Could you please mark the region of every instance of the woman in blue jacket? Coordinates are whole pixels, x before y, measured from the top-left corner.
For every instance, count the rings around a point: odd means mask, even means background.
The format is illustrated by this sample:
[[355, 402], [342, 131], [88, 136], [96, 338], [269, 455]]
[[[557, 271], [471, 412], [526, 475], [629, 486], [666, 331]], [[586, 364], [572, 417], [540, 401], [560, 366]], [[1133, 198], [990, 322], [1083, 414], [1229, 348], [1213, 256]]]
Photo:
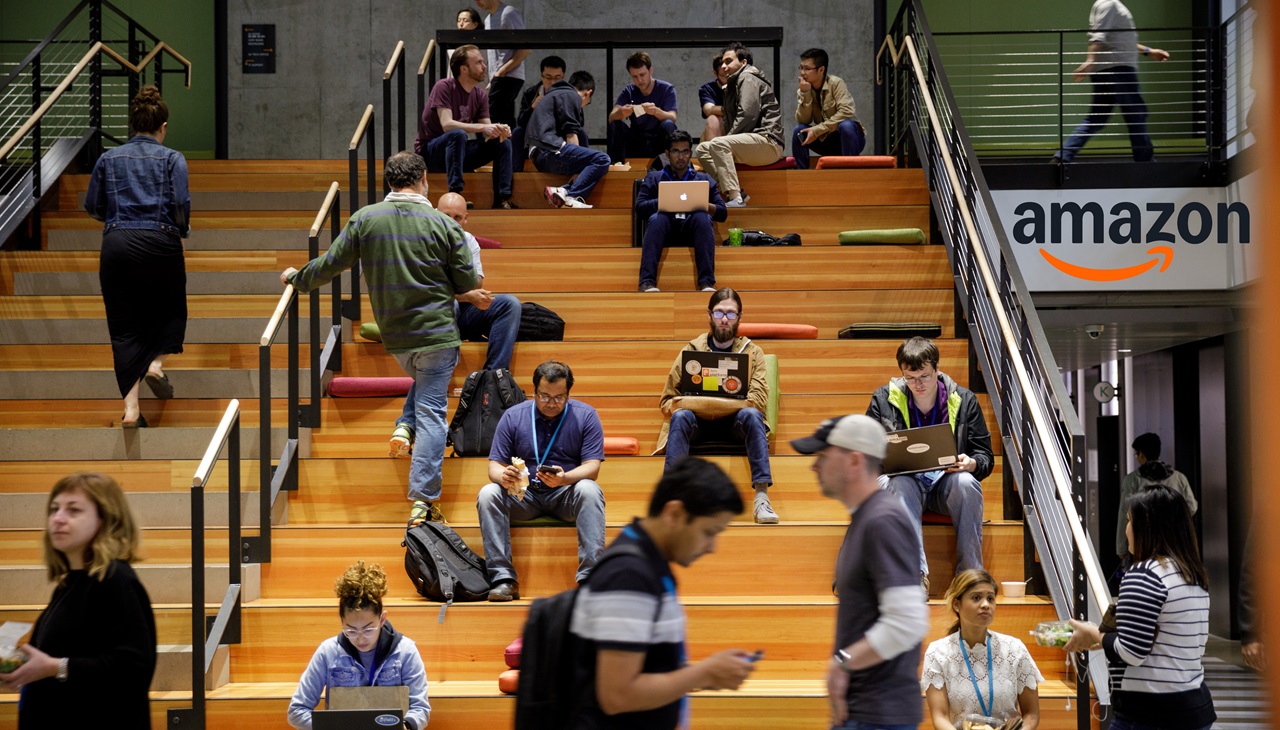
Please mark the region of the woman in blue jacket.
[[138, 391], [143, 379], [159, 399], [171, 398], [174, 390], [162, 368], [166, 355], [182, 352], [187, 318], [186, 285], [183, 239], [189, 235], [190, 201], [187, 164], [182, 154], [163, 145], [167, 132], [168, 109], [156, 86], [144, 86], [130, 103], [129, 124], [133, 136], [126, 142], [104, 153], [94, 167], [85, 199], [85, 210], [94, 218], [105, 223], [100, 261], [100, 278], [117, 382], [124, 401], [123, 428], [146, 427], [139, 408]]
[[367, 565], [359, 560], [336, 581], [335, 592], [338, 596], [342, 630], [337, 636], [327, 639], [319, 646], [301, 677], [299, 685], [289, 704], [288, 721], [293, 727], [308, 730], [312, 727], [312, 714], [323, 696], [327, 708], [329, 688], [363, 686], [407, 686], [409, 690], [409, 708], [403, 723], [411, 730], [421, 730], [427, 726], [431, 710], [427, 696], [427, 680], [424, 665], [414, 642], [394, 629], [387, 619], [382, 603], [387, 591], [387, 575], [378, 564]]

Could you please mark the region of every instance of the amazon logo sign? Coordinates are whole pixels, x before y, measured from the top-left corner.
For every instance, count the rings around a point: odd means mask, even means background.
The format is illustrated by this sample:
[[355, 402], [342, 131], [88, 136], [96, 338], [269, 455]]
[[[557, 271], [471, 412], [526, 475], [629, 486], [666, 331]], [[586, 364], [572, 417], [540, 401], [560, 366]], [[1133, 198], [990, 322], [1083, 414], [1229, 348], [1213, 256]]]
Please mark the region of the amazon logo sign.
[[1251, 211], [1246, 201], [1226, 201], [1225, 188], [1191, 189], [993, 192], [1006, 232], [1029, 287], [1035, 290], [1083, 290], [1221, 288], [1232, 286], [1246, 255], [1240, 246], [1251, 242]]

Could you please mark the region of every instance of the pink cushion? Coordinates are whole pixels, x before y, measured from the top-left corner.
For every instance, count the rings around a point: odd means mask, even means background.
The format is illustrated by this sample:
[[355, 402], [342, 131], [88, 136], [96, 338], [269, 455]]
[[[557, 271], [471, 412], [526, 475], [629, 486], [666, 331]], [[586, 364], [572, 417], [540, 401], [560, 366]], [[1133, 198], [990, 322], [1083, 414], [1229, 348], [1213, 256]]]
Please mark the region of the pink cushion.
[[518, 637], [507, 646], [504, 652], [504, 659], [507, 666], [512, 669], [519, 669], [521, 660], [522, 650], [522, 637]]
[[501, 242], [481, 236], [474, 236], [476, 239], [481, 249], [498, 249], [502, 248]]
[[817, 160], [815, 169], [840, 169], [863, 168], [897, 168], [897, 159], [892, 156], [877, 156], [873, 155], [857, 156], [830, 156], [824, 155]]
[[739, 335], [757, 339], [818, 339], [818, 327], [805, 324], [797, 324], [744, 322], [739, 327]]
[[736, 170], [741, 171], [776, 170], [795, 169], [796, 165], [795, 158], [788, 156], [768, 165], [758, 166], [754, 166], [742, 164], [735, 164]]
[[952, 525], [953, 521], [949, 516], [925, 510], [922, 514], [922, 524], [929, 525]]
[[604, 453], [607, 455], [637, 455], [639, 452], [639, 444], [637, 439], [633, 437], [610, 437], [606, 436], [603, 440], [604, 444]]
[[517, 669], [510, 669], [503, 672], [499, 675], [498, 685], [499, 691], [505, 694], [512, 695], [517, 693], [520, 671]]
[[414, 382], [412, 378], [406, 377], [334, 377], [329, 384], [328, 394], [332, 397], [378, 397], [405, 396]]

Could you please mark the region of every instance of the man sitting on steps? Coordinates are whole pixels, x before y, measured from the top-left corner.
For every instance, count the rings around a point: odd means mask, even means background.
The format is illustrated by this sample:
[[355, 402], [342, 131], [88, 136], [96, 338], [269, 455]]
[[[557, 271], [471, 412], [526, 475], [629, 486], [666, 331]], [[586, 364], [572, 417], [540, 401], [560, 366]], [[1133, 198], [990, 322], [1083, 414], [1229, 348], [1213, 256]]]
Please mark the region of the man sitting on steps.
[[[519, 299], [510, 294], [495, 294], [483, 288], [484, 272], [480, 255], [481, 249], [475, 237], [465, 229], [470, 216], [465, 199], [457, 193], [446, 193], [437, 201], [437, 210], [456, 221], [462, 229], [479, 282], [476, 289], [455, 295], [454, 311], [461, 338], [468, 341], [488, 341], [484, 369], [510, 369], [510, 362], [520, 326], [522, 308]], [[416, 432], [415, 403], [415, 386], [411, 384], [401, 417], [397, 419], [390, 441], [389, 455], [394, 458], [409, 458]]]
[[595, 89], [594, 78], [587, 71], [576, 71], [568, 80], [555, 83], [532, 114], [526, 134], [526, 142], [530, 147], [529, 158], [539, 172], [576, 176], [567, 186], [546, 186], [544, 194], [551, 207], [585, 209], [593, 208], [584, 201], [609, 169], [609, 155], [586, 146], [583, 109], [590, 104]]
[[760, 166], [773, 164], [782, 157], [784, 142], [780, 108], [774, 89], [761, 72], [752, 65], [752, 53], [740, 43], [733, 43], [723, 51], [724, 67], [728, 75], [724, 95], [724, 135], [699, 145], [699, 157], [705, 170], [719, 185], [728, 207], [745, 207], [747, 199], [742, 193], [735, 163]]
[[[704, 292], [715, 292], [714, 256], [716, 243], [713, 221], [722, 222], [727, 219], [727, 211], [716, 184], [708, 175], [694, 170], [691, 164], [692, 146], [690, 133], [677, 129], [667, 139], [666, 150], [670, 164], [662, 169], [648, 173], [641, 184], [635, 204], [636, 215], [648, 219], [647, 228], [644, 236], [639, 278], [639, 291], [644, 292], [657, 292], [657, 270], [662, 251], [669, 244], [683, 242], [692, 243], [697, 273], [697, 287]], [[706, 181], [710, 184], [707, 209], [684, 213], [661, 212], [658, 208], [658, 190], [661, 183], [670, 181]]]
[[772, 481], [769, 456], [768, 427], [764, 415], [768, 401], [768, 384], [764, 351], [748, 338], [737, 336], [742, 310], [741, 296], [732, 288], [723, 288], [711, 294], [708, 311], [710, 330], [689, 342], [683, 350], [747, 353], [750, 357], [750, 374], [747, 399], [680, 396], [681, 357], [677, 355], [666, 381], [659, 405], [660, 409], [669, 419], [662, 427], [654, 455], [666, 452], [664, 470], [669, 470], [688, 454], [690, 445], [709, 439], [728, 439], [745, 443], [755, 493], [754, 518], [758, 524], [778, 524], [779, 518], [772, 507], [767, 493]]

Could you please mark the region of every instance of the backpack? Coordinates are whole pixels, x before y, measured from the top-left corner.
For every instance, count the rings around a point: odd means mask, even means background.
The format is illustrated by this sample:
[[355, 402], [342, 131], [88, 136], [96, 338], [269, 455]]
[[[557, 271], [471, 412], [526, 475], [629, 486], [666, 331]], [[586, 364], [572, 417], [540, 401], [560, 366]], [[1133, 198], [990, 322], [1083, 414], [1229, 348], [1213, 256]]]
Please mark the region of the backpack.
[[516, 383], [508, 369], [477, 370], [468, 375], [462, 388], [458, 406], [448, 428], [447, 443], [453, 446], [454, 456], [488, 456], [497, 426], [504, 412], [512, 406], [526, 400], [526, 394]]
[[456, 532], [443, 523], [426, 521], [407, 530], [402, 545], [406, 548], [405, 568], [418, 593], [429, 600], [443, 602], [438, 619], [442, 624], [446, 609], [455, 601], [482, 601], [487, 599], [489, 586], [484, 560], [471, 550]]
[[565, 322], [554, 311], [532, 302], [522, 302], [521, 321], [517, 336], [517, 341], [562, 341], [564, 337]]
[[[552, 596], [534, 600], [527, 617], [522, 636], [515, 722], [515, 730], [559, 730], [574, 726], [587, 692], [594, 692], [594, 685], [582, 686], [577, 675], [585, 642], [569, 631], [579, 588], [573, 588]], [[622, 555], [644, 558], [644, 552], [636, 545], [611, 546], [600, 558], [593, 570], [597, 570], [610, 558]]]

